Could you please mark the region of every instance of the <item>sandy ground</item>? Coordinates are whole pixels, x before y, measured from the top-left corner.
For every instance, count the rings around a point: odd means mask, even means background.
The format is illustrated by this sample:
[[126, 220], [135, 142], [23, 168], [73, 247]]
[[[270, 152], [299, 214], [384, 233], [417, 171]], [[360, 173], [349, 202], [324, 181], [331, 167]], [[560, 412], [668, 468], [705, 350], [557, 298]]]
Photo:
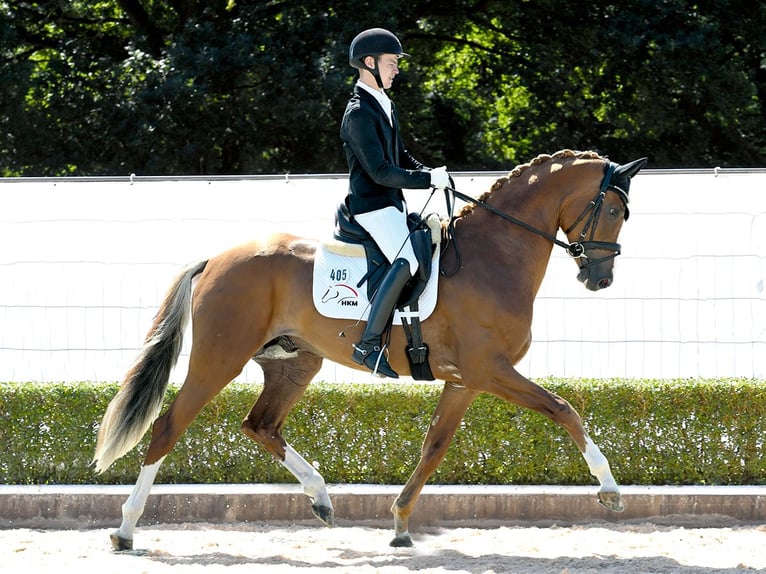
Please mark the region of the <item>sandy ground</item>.
[[415, 572], [455, 574], [502, 573], [567, 574], [604, 573], [657, 574], [706, 574], [766, 571], [766, 525], [717, 528], [687, 528], [644, 524], [597, 524], [562, 527], [506, 526], [488, 529], [463, 528], [433, 529], [413, 534], [415, 548], [390, 548], [391, 530], [358, 526], [326, 528], [319, 525], [219, 524], [173, 524], [138, 527], [133, 551], [113, 553], [109, 540], [110, 529], [72, 530], [0, 530], [0, 571], [18, 574], [46, 572], [130, 574], [149, 573], [282, 573], [317, 572], [397, 574]]

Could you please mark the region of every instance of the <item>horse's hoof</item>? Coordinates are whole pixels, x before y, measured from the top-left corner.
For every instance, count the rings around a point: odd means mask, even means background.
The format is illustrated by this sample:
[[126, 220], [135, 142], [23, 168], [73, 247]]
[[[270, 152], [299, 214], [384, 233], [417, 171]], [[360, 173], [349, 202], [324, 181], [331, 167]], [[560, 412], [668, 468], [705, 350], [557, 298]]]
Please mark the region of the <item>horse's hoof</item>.
[[133, 540], [120, 536], [118, 532], [115, 532], [110, 535], [112, 546], [115, 551], [124, 551], [133, 549]]
[[599, 503], [610, 511], [619, 512], [623, 512], [624, 508], [619, 491], [599, 491], [597, 499]]
[[398, 534], [391, 540], [390, 545], [392, 547], [413, 547], [413, 542], [411, 537], [408, 532], [403, 532], [405, 533]]
[[313, 504], [311, 508], [314, 515], [316, 517], [323, 523], [327, 526], [331, 528], [334, 524], [334, 511], [331, 507], [315, 504]]

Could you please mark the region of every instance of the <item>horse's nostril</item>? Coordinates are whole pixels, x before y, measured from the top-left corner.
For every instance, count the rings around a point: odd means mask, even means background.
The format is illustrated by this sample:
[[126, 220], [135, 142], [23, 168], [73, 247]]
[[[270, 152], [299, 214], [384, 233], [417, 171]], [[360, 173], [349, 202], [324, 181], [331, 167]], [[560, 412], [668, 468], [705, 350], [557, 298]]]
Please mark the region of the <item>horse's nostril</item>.
[[612, 281], [610, 280], [612, 279], [604, 278], [599, 281], [598, 285], [600, 289], [606, 288], [610, 286]]

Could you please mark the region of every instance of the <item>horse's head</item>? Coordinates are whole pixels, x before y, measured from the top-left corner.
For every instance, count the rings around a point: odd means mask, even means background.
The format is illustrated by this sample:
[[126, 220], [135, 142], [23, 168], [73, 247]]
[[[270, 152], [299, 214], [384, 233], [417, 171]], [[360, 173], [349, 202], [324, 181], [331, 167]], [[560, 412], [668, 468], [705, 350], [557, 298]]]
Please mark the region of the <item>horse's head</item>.
[[596, 194], [587, 205], [573, 201], [569, 203], [561, 221], [573, 222], [566, 227], [565, 232], [570, 243], [568, 253], [576, 259], [579, 267], [578, 280], [584, 283], [587, 288], [594, 291], [608, 287], [612, 284], [614, 259], [620, 252], [620, 245], [617, 239], [623, 223], [629, 216], [629, 190], [631, 180], [647, 162], [647, 158], [642, 158], [621, 166], [607, 160]]

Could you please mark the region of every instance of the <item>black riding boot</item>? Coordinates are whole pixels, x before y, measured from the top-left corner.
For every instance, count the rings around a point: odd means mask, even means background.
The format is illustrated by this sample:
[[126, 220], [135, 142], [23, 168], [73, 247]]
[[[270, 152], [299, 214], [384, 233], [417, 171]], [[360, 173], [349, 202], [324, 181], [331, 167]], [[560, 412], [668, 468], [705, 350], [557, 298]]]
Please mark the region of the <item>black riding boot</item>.
[[355, 362], [368, 368], [377, 376], [393, 378], [398, 378], [398, 374], [393, 370], [387, 361], [382, 343], [382, 334], [392, 313], [403, 288], [411, 276], [408, 261], [400, 258], [395, 260], [382, 280], [380, 285], [373, 297], [367, 323], [360, 341], [353, 345], [354, 349], [352, 358]]

